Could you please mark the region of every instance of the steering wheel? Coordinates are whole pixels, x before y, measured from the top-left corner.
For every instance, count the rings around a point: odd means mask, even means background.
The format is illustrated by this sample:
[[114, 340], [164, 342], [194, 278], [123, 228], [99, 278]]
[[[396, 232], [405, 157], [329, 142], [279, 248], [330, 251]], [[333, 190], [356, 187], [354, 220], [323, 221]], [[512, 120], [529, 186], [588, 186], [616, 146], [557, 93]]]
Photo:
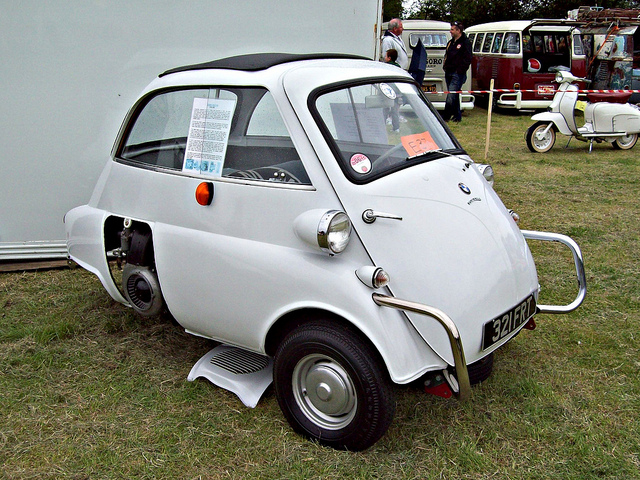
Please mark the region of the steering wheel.
[[386, 160], [387, 160], [393, 155], [405, 147], [402, 143], [399, 143], [383, 154], [374, 161], [372, 165], [372, 169], [381, 164]]
[[230, 177], [236, 177], [249, 179], [271, 181], [281, 183], [302, 183], [294, 174], [282, 168], [273, 166], [267, 166], [245, 171], [236, 171], [228, 175]]

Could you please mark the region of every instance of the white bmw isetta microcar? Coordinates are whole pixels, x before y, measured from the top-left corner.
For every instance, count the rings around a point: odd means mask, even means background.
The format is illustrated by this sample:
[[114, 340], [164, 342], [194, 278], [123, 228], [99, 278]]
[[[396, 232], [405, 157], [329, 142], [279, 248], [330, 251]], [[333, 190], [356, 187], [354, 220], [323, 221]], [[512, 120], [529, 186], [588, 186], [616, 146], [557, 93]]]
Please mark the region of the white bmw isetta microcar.
[[[424, 381], [428, 392], [465, 399], [472, 385], [489, 377], [495, 351], [525, 328], [533, 328], [535, 312], [560, 313], [577, 309], [587, 293], [581, 250], [570, 238], [558, 234], [523, 231], [492, 188], [492, 168], [473, 163], [409, 75], [399, 68], [348, 55], [254, 54], [174, 69], [163, 73], [148, 86], [128, 114], [89, 204], [69, 211], [65, 218], [70, 258], [97, 276], [112, 297], [147, 316], [167, 311], [190, 333], [221, 342], [193, 367], [188, 380], [203, 377], [236, 393], [246, 405], [254, 407], [272, 381], [282, 412], [295, 430], [332, 447], [360, 450], [371, 446], [384, 434], [393, 418], [395, 404], [393, 384]], [[539, 305], [537, 269], [525, 239], [561, 242], [571, 250], [579, 286], [575, 300], [564, 306]]]

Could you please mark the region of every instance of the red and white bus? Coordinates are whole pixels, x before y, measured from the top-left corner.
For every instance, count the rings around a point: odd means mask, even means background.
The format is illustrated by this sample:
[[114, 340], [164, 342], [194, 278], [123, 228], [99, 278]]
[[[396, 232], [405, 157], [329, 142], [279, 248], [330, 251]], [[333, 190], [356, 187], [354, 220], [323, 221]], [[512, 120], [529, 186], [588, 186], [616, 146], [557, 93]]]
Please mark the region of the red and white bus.
[[562, 20], [523, 20], [487, 23], [470, 27], [465, 31], [473, 46], [472, 77], [473, 81], [472, 86], [473, 90], [489, 90], [490, 82], [494, 78], [494, 89], [514, 90], [510, 92], [499, 92], [494, 95], [494, 102], [498, 107], [521, 109], [535, 109], [546, 108], [551, 102], [557, 85], [553, 83], [556, 68], [569, 70], [576, 76], [585, 76], [587, 59], [584, 53], [580, 33], [574, 22]]

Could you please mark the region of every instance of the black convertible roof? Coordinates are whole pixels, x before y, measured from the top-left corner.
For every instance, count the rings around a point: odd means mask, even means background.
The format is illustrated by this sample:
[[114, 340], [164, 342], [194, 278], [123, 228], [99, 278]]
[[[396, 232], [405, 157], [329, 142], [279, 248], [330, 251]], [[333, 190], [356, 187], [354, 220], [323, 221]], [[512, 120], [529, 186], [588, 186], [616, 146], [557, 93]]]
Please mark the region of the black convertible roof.
[[303, 60], [318, 59], [351, 59], [370, 60], [369, 58], [361, 56], [348, 54], [329, 53], [296, 54], [284, 53], [259, 53], [255, 54], [249, 54], [230, 57], [203, 63], [178, 67], [168, 70], [159, 75], [159, 77], [174, 73], [188, 71], [204, 69], [224, 69], [248, 71], [255, 71], [264, 70], [276, 65]]

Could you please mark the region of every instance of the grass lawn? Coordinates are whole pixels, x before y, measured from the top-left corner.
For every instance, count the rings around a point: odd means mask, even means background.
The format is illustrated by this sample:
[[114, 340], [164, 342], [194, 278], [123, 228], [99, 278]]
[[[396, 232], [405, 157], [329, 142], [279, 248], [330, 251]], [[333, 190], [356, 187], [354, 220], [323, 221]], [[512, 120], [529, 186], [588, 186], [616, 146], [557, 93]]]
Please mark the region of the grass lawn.
[[[429, 396], [412, 387], [398, 387], [397, 415], [387, 434], [372, 448], [362, 453], [342, 452], [319, 446], [294, 434], [281, 414], [271, 388], [255, 409], [246, 409], [234, 395], [203, 381], [186, 382], [190, 368], [213, 344], [188, 335], [170, 320], [146, 320], [111, 300], [95, 276], [79, 268], [0, 275], [0, 479], [67, 478], [78, 480], [100, 478], [238, 478], [569, 479], [640, 479], [640, 266], [639, 149], [618, 152], [608, 144], [596, 145], [590, 155], [587, 145], [573, 140], [567, 150], [561, 135], [550, 154], [529, 153], [523, 135], [532, 122], [528, 116], [498, 113], [493, 118], [488, 162], [495, 168], [497, 189], [507, 207], [520, 213], [522, 229], [551, 231], [570, 235], [582, 246], [587, 270], [588, 296], [582, 307], [570, 315], [538, 315], [536, 331], [525, 331], [497, 353], [493, 377], [473, 390], [472, 398], [465, 403]], [[569, 250], [531, 243], [543, 288], [540, 301], [547, 304], [571, 301], [576, 291]], [[451, 128], [473, 159], [484, 162], [486, 111], [476, 108]]]

